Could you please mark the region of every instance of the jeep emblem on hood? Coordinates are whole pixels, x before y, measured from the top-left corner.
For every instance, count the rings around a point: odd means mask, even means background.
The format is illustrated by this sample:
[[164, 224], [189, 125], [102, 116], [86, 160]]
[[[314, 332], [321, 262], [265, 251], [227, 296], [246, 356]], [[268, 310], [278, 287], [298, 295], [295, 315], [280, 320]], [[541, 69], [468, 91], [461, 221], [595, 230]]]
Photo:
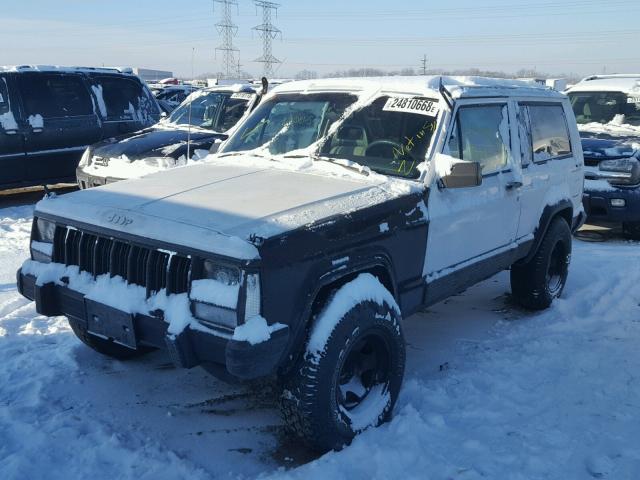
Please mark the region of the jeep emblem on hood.
[[134, 220], [124, 215], [122, 215], [117, 213], [113, 213], [109, 215], [108, 215], [106, 219], [109, 223], [120, 226], [125, 226], [130, 225]]

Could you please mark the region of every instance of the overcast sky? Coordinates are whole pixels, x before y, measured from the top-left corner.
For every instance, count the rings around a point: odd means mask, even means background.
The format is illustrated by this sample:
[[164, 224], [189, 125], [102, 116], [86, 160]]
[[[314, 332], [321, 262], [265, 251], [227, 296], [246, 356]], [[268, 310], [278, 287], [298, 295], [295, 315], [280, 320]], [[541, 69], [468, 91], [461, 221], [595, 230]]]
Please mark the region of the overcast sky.
[[[405, 0], [283, 0], [274, 22], [283, 32], [282, 38], [274, 41], [273, 54], [284, 62], [275, 76], [290, 76], [305, 68], [323, 73], [351, 68], [372, 67], [391, 70], [407, 67], [418, 68], [423, 54], [427, 54], [429, 67], [451, 69], [476, 67], [514, 72], [524, 67], [552, 73], [640, 72], [640, 55], [637, 22], [640, 6], [639, 0], [491, 0], [487, 1], [459, 0], [454, 2]], [[116, 65], [172, 70], [176, 75], [191, 76], [191, 49], [195, 49], [194, 71], [196, 75], [221, 70], [221, 54], [213, 55], [221, 39], [214, 25], [220, 18], [221, 8], [212, 9], [212, 0], [20, 0], [13, 2], [3, 2], [0, 33], [0, 64]], [[263, 22], [251, 0], [239, 0], [233, 20], [239, 26], [234, 45], [239, 48], [243, 70], [259, 75], [262, 67], [252, 61], [261, 55], [261, 40], [250, 28]]]

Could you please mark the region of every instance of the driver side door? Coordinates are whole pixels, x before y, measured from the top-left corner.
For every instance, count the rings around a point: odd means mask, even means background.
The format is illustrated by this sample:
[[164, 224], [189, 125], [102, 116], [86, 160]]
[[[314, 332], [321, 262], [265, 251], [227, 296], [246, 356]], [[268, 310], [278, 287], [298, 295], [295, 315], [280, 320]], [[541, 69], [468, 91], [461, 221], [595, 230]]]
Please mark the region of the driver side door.
[[[516, 238], [520, 212], [517, 183], [522, 171], [516, 168], [511, 143], [512, 136], [509, 103], [505, 100], [458, 101], [442, 156], [436, 156], [436, 162], [445, 162], [450, 160], [478, 162], [482, 170], [482, 183], [478, 186], [459, 188], [444, 188], [439, 180], [438, 187], [431, 188], [428, 203], [430, 222], [424, 273], [428, 280], [453, 273], [477, 262], [509, 250]], [[443, 165], [436, 165], [436, 171], [442, 171]]]

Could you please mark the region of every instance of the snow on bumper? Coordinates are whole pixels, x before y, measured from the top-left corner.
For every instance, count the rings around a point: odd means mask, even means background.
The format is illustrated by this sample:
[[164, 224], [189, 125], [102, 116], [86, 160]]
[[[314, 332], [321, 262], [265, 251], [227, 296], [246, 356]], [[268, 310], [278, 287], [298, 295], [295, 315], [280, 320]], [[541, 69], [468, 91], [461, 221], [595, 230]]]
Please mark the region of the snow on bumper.
[[[151, 310], [132, 307], [138, 303], [125, 300], [115, 308], [107, 298], [93, 299], [92, 290], [75, 284], [73, 289], [70, 283], [34, 274], [32, 261], [27, 261], [17, 273], [17, 286], [20, 293], [27, 298], [36, 302], [36, 312], [46, 316], [66, 316], [69, 322], [90, 331], [89, 324], [99, 316], [101, 321], [110, 324], [113, 332], [108, 338], [133, 349], [148, 346], [167, 350], [176, 367], [189, 368], [202, 364], [210, 364], [224, 366], [228, 373], [239, 379], [251, 379], [273, 374], [282, 360], [289, 340], [289, 327], [282, 325], [272, 331], [268, 337], [257, 343], [235, 339], [229, 334], [216, 331], [202, 326], [191, 316], [187, 301], [180, 295], [167, 296], [163, 309]], [[175, 324], [176, 311], [181, 311], [188, 320], [179, 325]], [[148, 305], [161, 305], [157, 300], [150, 299]], [[138, 287], [130, 285], [132, 292]], [[119, 333], [128, 330], [132, 327], [132, 332]], [[94, 288], [99, 281], [93, 281]], [[135, 297], [135, 291], [128, 296]], [[171, 320], [167, 316], [175, 316]]]

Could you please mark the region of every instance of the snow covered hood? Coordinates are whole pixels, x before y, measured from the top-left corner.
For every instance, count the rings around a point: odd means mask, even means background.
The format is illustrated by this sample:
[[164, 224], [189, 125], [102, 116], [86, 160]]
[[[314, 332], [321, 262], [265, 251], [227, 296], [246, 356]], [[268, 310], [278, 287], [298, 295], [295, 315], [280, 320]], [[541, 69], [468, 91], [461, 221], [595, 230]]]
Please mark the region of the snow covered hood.
[[157, 173], [138, 179], [120, 182], [44, 200], [36, 206], [36, 214], [46, 214], [79, 223], [95, 226], [240, 259], [258, 258], [257, 248], [249, 240], [254, 236], [266, 238], [333, 216], [376, 204], [410, 191], [391, 184], [383, 176], [343, 175], [320, 173], [309, 167], [304, 171], [273, 167], [269, 161], [243, 163], [243, 157], [234, 157], [232, 161], [200, 164]]

